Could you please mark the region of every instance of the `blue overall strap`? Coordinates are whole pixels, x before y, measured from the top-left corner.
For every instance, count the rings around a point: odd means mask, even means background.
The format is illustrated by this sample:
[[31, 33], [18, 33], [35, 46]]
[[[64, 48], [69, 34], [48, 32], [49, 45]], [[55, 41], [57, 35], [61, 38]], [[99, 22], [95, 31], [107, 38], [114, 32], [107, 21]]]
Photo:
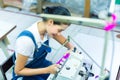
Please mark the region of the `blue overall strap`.
[[33, 42], [35, 46], [35, 48], [39, 48], [38, 47], [36, 43], [35, 39], [33, 35], [30, 31], [26, 30], [23, 31], [23, 32], [18, 35], [18, 39], [20, 36], [26, 36], [32, 39]]
[[[20, 33], [17, 37], [18, 38], [22, 36], [28, 36], [30, 39], [31, 37], [31, 39], [33, 42], [35, 46], [35, 51], [36, 51], [38, 47], [35, 40], [33, 35], [30, 31], [26, 30], [24, 30], [24, 31]], [[13, 55], [13, 61], [15, 64], [16, 57], [15, 56], [15, 52]]]

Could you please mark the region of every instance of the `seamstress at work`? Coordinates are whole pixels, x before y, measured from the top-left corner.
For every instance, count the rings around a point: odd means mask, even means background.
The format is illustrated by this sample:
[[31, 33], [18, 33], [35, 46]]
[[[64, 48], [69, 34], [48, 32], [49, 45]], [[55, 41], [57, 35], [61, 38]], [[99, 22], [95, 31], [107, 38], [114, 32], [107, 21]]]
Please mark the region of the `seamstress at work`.
[[[61, 35], [61, 32], [66, 29], [69, 25], [69, 24], [59, 22], [53, 21], [55, 20], [43, 18], [43, 20], [41, 21], [39, 21], [32, 25], [32, 26], [21, 32], [17, 38], [16, 42], [16, 46], [14, 59], [15, 65], [13, 71], [13, 80], [46, 80], [50, 73], [54, 74], [56, 73], [56, 69], [58, 66], [57, 64], [53, 64], [49, 61], [45, 59], [47, 53], [51, 51], [50, 47], [40, 44], [43, 43], [47, 45], [49, 45], [49, 38], [51, 37], [58, 41], [59, 43], [63, 44], [66, 40], [66, 38]], [[48, 14], [61, 15], [69, 16], [71, 15], [69, 11], [66, 8], [58, 6], [56, 7], [47, 7], [44, 11], [44, 13]], [[67, 47], [69, 49], [73, 49], [73, 45], [69, 42], [64, 46]]]

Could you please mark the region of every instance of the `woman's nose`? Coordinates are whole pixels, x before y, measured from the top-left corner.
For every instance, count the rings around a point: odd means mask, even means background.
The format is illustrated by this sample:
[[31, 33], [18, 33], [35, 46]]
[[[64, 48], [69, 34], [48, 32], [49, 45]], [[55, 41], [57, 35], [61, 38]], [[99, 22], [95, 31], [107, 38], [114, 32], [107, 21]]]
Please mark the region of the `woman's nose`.
[[61, 35], [61, 33], [57, 33], [57, 35]]

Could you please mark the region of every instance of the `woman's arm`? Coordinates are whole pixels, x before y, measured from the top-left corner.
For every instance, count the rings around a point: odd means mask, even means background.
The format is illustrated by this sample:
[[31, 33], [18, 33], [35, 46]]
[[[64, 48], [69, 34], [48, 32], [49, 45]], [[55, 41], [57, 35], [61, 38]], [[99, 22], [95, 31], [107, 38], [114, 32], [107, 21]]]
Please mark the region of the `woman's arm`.
[[[65, 43], [67, 39], [62, 35], [55, 35], [53, 38], [61, 44], [64, 44]], [[69, 49], [73, 49], [75, 47], [69, 42], [68, 41], [65, 45], [65, 47]]]
[[58, 65], [55, 64], [48, 67], [42, 68], [33, 69], [29, 68], [25, 68], [25, 65], [27, 61], [28, 57], [21, 54], [18, 54], [16, 59], [15, 72], [17, 75], [23, 75], [28, 76], [42, 74], [51, 73], [55, 74], [53, 73], [56, 73], [56, 70], [55, 70]]

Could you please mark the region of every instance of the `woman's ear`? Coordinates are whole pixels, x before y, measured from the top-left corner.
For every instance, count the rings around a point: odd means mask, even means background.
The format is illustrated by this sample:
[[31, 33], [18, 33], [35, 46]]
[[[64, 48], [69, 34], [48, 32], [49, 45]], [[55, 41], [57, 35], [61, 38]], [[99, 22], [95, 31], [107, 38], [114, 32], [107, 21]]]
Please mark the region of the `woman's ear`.
[[53, 25], [54, 23], [55, 22], [51, 19], [50, 18], [47, 22], [49, 26]]

